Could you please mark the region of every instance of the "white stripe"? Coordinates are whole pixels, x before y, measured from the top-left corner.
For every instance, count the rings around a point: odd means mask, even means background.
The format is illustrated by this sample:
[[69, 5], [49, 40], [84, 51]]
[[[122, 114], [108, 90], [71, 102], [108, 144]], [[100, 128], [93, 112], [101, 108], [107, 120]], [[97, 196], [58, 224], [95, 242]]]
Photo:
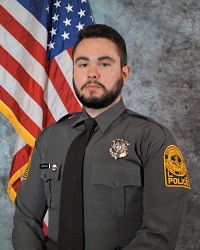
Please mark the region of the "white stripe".
[[74, 91], [72, 80], [72, 75], [73, 65], [72, 60], [70, 56], [67, 51], [66, 49], [65, 51], [64, 51], [55, 57], [55, 59], [59, 66], [69, 85], [80, 106], [82, 106], [82, 105], [78, 99]]
[[45, 27], [28, 11], [18, 2], [14, 0], [3, 0], [2, 5], [21, 25], [25, 27], [25, 29], [29, 31], [33, 36], [34, 38], [38, 40], [41, 45], [46, 49], [47, 43], [47, 31]]
[[48, 209], [45, 215], [44, 220], [44, 221], [47, 227], [48, 227], [48, 223], [49, 215]]
[[2, 87], [14, 98], [21, 108], [34, 123], [42, 129], [42, 125], [43, 111], [39, 105], [33, 100], [21, 86], [17, 80], [11, 75], [2, 67], [0, 67], [0, 74], [3, 78], [4, 80], [2, 84]]
[[26, 142], [19, 136], [17, 136], [14, 150], [14, 155], [24, 147], [27, 143], [28, 142]]
[[23, 47], [21, 43], [16, 40], [4, 27], [0, 26], [0, 31], [2, 35], [3, 33], [2, 37], [4, 37], [2, 44], [3, 48], [17, 60], [27, 72], [28, 74], [32, 76], [32, 78], [36, 80], [40, 86], [44, 89], [44, 85], [46, 82], [47, 76], [45, 71], [41, 64], [36, 61], [34, 57]]
[[[48, 85], [47, 83], [46, 88], [44, 94], [44, 98], [47, 104], [47, 105], [52, 113], [56, 121], [60, 119], [60, 118], [68, 113], [67, 109], [65, 107], [61, 101], [61, 100], [53, 85], [51, 83], [49, 79]], [[55, 92], [57, 93], [54, 93]]]
[[27, 72], [42, 88], [45, 91], [44, 98], [55, 120], [57, 120], [65, 114], [67, 113], [66, 109], [54, 87], [48, 77], [44, 69], [41, 64], [36, 61], [34, 57], [33, 58], [24, 47], [9, 33], [3, 28], [5, 27], [0, 26], [0, 32], [4, 38], [2, 42], [2, 45], [7, 52], [10, 54], [20, 63]]
[[73, 89], [72, 80], [72, 72], [73, 66], [71, 58], [66, 50], [64, 51], [55, 57], [55, 59], [57, 62], [61, 70], [68, 82], [71, 88], [72, 89]]

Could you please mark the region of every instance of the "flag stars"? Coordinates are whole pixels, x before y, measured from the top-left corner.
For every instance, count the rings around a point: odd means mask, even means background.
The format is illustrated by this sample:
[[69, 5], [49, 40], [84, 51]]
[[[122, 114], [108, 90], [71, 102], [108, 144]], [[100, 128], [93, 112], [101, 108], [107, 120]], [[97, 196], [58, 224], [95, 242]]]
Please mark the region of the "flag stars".
[[86, 10], [83, 11], [81, 8], [80, 11], [77, 13], [80, 15], [80, 19], [82, 16], [85, 16], [85, 12]]
[[65, 27], [66, 26], [70, 25], [71, 27], [71, 19], [70, 21], [67, 17], [65, 21], [62, 22], [65, 23]]
[[51, 18], [55, 21], [53, 22], [58, 21], [58, 19], [59, 13], [58, 15], [54, 14], [55, 15]]
[[[48, 15], [49, 21], [51, 24], [50, 28], [48, 25], [48, 39], [46, 49], [47, 47], [47, 58], [52, 58], [60, 53], [64, 49], [72, 46], [75, 42], [76, 37], [78, 33], [88, 25], [94, 22], [92, 20], [92, 15], [89, 9], [88, 2], [87, 0], [79, 0], [79, 4], [75, 4], [75, 0], [66, 1], [58, 0], [53, 0], [51, 5], [46, 3], [44, 7], [45, 8], [46, 15]], [[50, 0], [46, 1], [47, 2]]]
[[69, 3], [67, 7], [64, 8], [66, 8], [68, 13], [71, 12], [73, 12], [73, 5], [72, 7]]
[[78, 31], [82, 30], [84, 25], [85, 24], [81, 24], [79, 21], [79, 23], [76, 27], [78, 28]]
[[48, 32], [52, 33], [51, 34], [51, 36], [58, 34], [56, 33], [57, 29], [52, 28], [52, 30]]
[[69, 34], [71, 33], [67, 33], [64, 31], [65, 32], [61, 35], [65, 41], [65, 39], [69, 39]]
[[55, 41], [53, 44], [50, 40], [50, 43], [46, 45], [49, 47], [49, 50], [54, 49], [54, 47]]
[[53, 4], [57, 7], [55, 8], [61, 7], [60, 4], [62, 2], [57, 0], [56, 3]]

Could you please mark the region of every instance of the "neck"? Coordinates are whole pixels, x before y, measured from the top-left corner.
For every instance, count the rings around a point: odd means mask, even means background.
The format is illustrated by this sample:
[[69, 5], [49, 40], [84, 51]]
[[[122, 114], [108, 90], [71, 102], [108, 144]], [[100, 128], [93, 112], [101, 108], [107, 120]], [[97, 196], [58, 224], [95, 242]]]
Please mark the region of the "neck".
[[84, 108], [88, 115], [93, 118], [97, 116], [107, 110], [118, 102], [120, 101], [121, 97], [121, 96], [122, 95], [118, 96], [114, 102], [108, 106], [104, 108], [98, 109], [89, 108], [84, 106]]

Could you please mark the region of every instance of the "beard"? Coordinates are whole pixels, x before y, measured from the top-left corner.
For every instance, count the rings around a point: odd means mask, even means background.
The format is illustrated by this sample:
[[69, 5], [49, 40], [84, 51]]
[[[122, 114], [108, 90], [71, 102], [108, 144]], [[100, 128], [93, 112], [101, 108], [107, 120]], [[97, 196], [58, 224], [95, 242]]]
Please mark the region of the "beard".
[[113, 103], [116, 99], [121, 93], [123, 86], [123, 79], [121, 76], [115, 83], [115, 84], [111, 90], [107, 90], [103, 84], [95, 80], [91, 81], [89, 81], [82, 86], [81, 90], [85, 88], [88, 84], [93, 83], [94, 83], [101, 87], [104, 91], [104, 92], [100, 97], [92, 96], [92, 94], [91, 92], [91, 96], [87, 97], [80, 93], [76, 87], [74, 80], [73, 78], [73, 85], [75, 93], [80, 102], [86, 107], [95, 109], [99, 109], [104, 108], [108, 106]]

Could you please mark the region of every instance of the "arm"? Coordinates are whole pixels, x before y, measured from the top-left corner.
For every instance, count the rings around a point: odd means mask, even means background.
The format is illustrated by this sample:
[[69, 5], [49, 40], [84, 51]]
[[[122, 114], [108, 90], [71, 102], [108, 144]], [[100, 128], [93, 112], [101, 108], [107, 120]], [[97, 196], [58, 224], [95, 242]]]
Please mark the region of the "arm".
[[[166, 148], [170, 145], [174, 145], [175, 142], [171, 134], [165, 128], [154, 131], [150, 131], [151, 138], [147, 137], [144, 140], [145, 146], [141, 156], [144, 160], [144, 197], [143, 201], [144, 207], [143, 224], [141, 229], [137, 234], [136, 238], [128, 245], [123, 249], [126, 250], [166, 250], [174, 250], [175, 248], [180, 228], [185, 209], [188, 189], [182, 185], [172, 185], [166, 186], [164, 175], [166, 171], [164, 160], [169, 157], [173, 156], [173, 150], [167, 157]], [[184, 162], [181, 162], [181, 165], [184, 169]], [[173, 164], [173, 161], [169, 162], [169, 164]], [[178, 175], [173, 176], [178, 179]], [[180, 178], [178, 183], [181, 183]]]
[[16, 199], [16, 209], [14, 217], [13, 242], [14, 250], [24, 250], [31, 249], [29, 250], [38, 249], [46, 249], [45, 247], [44, 236], [42, 230], [42, 222], [47, 209], [46, 200], [43, 181], [40, 177], [40, 166], [41, 158], [40, 153], [38, 147], [38, 143], [36, 142], [29, 171], [27, 180], [23, 180]]

